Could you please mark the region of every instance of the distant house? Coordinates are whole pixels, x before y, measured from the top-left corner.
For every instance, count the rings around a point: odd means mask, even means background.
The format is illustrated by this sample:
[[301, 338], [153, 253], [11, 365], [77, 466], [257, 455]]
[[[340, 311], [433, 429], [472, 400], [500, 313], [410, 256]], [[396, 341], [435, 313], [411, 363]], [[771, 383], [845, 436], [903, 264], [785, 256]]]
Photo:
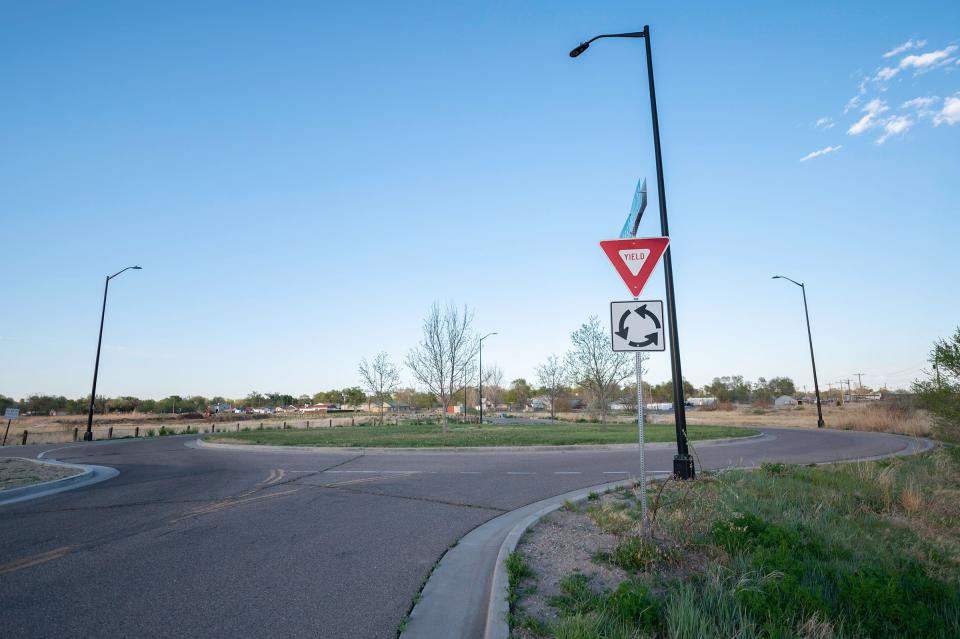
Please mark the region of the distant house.
[[336, 404], [317, 403], [319, 404], [306, 405], [298, 410], [303, 413], [313, 413], [322, 412], [324, 413], [339, 410]]
[[774, 407], [783, 407], [796, 406], [800, 403], [795, 398], [787, 395], [781, 395], [774, 400]]
[[611, 403], [610, 406], [610, 410], [617, 411], [621, 411], [630, 410], [634, 407], [626, 403], [618, 400]]
[[714, 406], [718, 404], [718, 401], [716, 397], [693, 397], [687, 399], [686, 404], [697, 407], [704, 406]]
[[649, 403], [645, 405], [646, 410], [651, 411], [668, 411], [673, 410], [673, 402], [660, 402], [658, 403]]
[[392, 401], [387, 401], [383, 403], [383, 409], [390, 412], [408, 412], [412, 410], [412, 407], [408, 404], [402, 402]]
[[271, 407], [258, 407], [253, 409], [253, 414], [273, 414], [275, 411], [275, 409]]
[[214, 404], [211, 408], [214, 413], [227, 413], [233, 411], [232, 406], [224, 402], [219, 402]]
[[534, 411], [545, 411], [550, 410], [551, 400], [547, 397], [535, 397], [530, 399], [528, 403], [529, 410]]

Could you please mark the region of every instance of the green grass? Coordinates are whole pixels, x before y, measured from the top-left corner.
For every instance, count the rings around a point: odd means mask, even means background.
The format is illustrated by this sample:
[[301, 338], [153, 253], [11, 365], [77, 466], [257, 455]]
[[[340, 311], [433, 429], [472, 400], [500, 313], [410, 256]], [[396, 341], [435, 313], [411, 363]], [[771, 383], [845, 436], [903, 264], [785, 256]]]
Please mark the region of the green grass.
[[[369, 447], [454, 447], [636, 443], [637, 439], [636, 424], [559, 423], [551, 424], [450, 424], [445, 436], [438, 424], [415, 424], [392, 426], [363, 425], [299, 430], [257, 430], [211, 436], [208, 441], [235, 443], [304, 446]], [[688, 437], [692, 440], [749, 436], [757, 433], [751, 429], [721, 426], [688, 426]], [[647, 425], [645, 429], [646, 442], [675, 442], [673, 425]]]
[[[685, 483], [669, 482], [654, 507], [658, 542], [635, 536], [635, 531], [620, 533], [614, 551], [602, 559], [625, 569], [631, 577], [616, 590], [595, 590], [583, 575], [573, 574], [562, 583], [562, 595], [552, 602], [560, 618], [544, 627], [536, 636], [563, 638], [646, 637], [695, 638], [708, 637], [837, 637], [960, 637], [960, 449], [939, 449], [923, 455], [866, 463], [816, 467], [769, 464], [756, 471], [732, 471]], [[588, 512], [595, 524], [610, 531], [617, 530], [615, 514], [622, 518], [636, 513], [606, 504]]]

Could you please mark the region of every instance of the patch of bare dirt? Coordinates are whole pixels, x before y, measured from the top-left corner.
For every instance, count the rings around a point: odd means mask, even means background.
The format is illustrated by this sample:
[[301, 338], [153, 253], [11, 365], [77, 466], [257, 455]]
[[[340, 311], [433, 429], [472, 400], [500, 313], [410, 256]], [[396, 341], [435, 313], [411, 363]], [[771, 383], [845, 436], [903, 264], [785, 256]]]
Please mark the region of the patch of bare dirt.
[[561, 580], [575, 573], [580, 573], [591, 578], [591, 583], [595, 589], [615, 588], [629, 576], [626, 572], [604, 561], [597, 561], [593, 558], [599, 554], [611, 552], [617, 541], [616, 535], [604, 533], [595, 526], [586, 512], [586, 504], [592, 505], [617, 499], [614, 494], [602, 495], [602, 500], [583, 503], [576, 512], [560, 509], [548, 515], [527, 531], [518, 545], [517, 550], [533, 570], [536, 588], [524, 588], [518, 602], [518, 609], [524, 613], [545, 621], [554, 621], [557, 617], [556, 610], [550, 606], [551, 599], [561, 593], [560, 584]]

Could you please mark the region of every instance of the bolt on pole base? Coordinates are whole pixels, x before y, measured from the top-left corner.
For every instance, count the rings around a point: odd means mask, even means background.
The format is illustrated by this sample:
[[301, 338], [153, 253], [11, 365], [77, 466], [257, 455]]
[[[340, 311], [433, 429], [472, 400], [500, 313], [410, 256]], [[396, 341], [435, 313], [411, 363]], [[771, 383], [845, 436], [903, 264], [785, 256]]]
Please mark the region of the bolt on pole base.
[[681, 480], [695, 479], [695, 472], [694, 459], [689, 455], [681, 455], [679, 454], [674, 456], [673, 463], [673, 473], [675, 478]]

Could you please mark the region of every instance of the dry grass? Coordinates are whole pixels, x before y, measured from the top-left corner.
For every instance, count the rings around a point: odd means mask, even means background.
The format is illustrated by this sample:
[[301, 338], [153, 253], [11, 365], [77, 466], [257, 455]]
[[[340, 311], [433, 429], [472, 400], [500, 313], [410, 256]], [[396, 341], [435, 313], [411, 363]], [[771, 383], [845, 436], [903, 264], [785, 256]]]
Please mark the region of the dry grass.
[[78, 470], [73, 468], [51, 464], [37, 462], [27, 459], [10, 457], [12, 458], [0, 458], [0, 489], [5, 489], [24, 486], [62, 478], [78, 474]]

